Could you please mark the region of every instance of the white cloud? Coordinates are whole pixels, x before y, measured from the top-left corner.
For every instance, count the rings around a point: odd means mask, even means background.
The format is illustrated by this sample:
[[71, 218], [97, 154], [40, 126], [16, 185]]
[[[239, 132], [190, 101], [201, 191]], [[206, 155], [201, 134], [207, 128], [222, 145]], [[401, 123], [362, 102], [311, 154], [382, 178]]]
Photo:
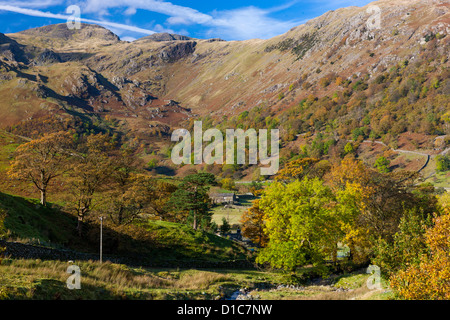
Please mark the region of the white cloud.
[[170, 2], [155, 0], [111, 0], [107, 1], [103, 0], [85, 0], [83, 3], [83, 12], [92, 13], [98, 12], [104, 9], [123, 7], [132, 7], [166, 15], [172, 17], [181, 17], [187, 20], [201, 24], [211, 21], [212, 17], [206, 14], [204, 14], [195, 9], [183, 6], [175, 5]]
[[124, 11], [124, 14], [127, 15], [135, 15], [137, 11], [137, 9], [133, 7], [130, 7]]
[[[8, 11], [22, 14], [30, 16], [50, 18], [54, 19], [63, 20], [67, 21], [71, 16], [70, 15], [56, 14], [41, 11], [32, 9], [23, 8], [7, 5], [0, 5], [0, 10]], [[130, 31], [142, 34], [150, 35], [155, 33], [155, 31], [141, 28], [133, 26], [122, 24], [106, 21], [96, 20], [83, 18], [79, 18], [81, 22], [96, 24], [107, 27], [118, 28], [118, 29]]]
[[251, 6], [234, 10], [215, 12], [214, 15], [214, 20], [209, 24], [212, 29], [208, 32], [218, 35], [219, 37], [228, 38], [239, 40], [258, 38], [266, 39], [285, 33], [293, 27], [299, 25], [303, 21], [294, 21], [290, 20], [286, 21], [282, 21], [269, 17], [269, 11]]
[[[118, 28], [143, 34], [151, 34], [155, 31], [175, 33], [172, 29], [178, 26], [189, 26], [197, 24], [203, 26], [205, 36], [219, 37], [229, 40], [241, 40], [255, 38], [261, 38], [266, 39], [286, 32], [292, 28], [305, 22], [307, 20], [286, 20], [275, 18], [273, 14], [288, 9], [294, 5], [302, 3], [311, 7], [312, 2], [316, 10], [324, 11], [337, 6], [364, 4], [372, 0], [292, 0], [286, 3], [278, 4], [274, 8], [264, 9], [253, 6], [228, 10], [214, 11], [210, 13], [203, 13], [193, 8], [174, 4], [164, 0], [47, 0], [37, 1], [11, 0], [10, 2], [0, 1], [0, 9], [7, 7], [12, 11], [30, 15], [60, 19], [68, 18], [40, 11], [29, 11], [38, 8], [46, 8], [57, 5], [65, 5], [76, 2], [82, 9], [82, 15], [95, 15], [99, 20], [82, 19], [82, 21], [94, 23], [113, 28]], [[154, 31], [127, 25], [104, 21], [107, 16], [112, 19], [109, 11], [114, 8], [123, 9], [125, 15], [131, 18], [135, 15], [138, 9], [161, 14], [167, 16], [165, 23], [166, 27], [157, 24]], [[13, 10], [12, 7], [19, 8]], [[19, 9], [24, 7], [28, 9]]]
[[138, 39], [131, 37], [124, 37], [120, 39], [124, 41], [132, 42]]
[[167, 23], [171, 25], [192, 25], [193, 23], [193, 22], [183, 17], [178, 17], [179, 16], [175, 17], [171, 17], [166, 20]]
[[153, 28], [156, 32], [161, 33], [169, 33], [173, 34], [176, 33], [174, 30], [166, 28], [159, 24], [156, 24]]

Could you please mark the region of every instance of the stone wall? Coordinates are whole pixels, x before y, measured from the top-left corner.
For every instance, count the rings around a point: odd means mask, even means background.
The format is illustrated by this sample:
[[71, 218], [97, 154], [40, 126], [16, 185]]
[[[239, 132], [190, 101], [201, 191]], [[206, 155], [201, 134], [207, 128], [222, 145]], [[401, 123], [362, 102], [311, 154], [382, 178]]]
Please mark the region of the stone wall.
[[[0, 247], [7, 247], [3, 256], [18, 259], [34, 259], [49, 260], [72, 261], [86, 261], [90, 260], [95, 261], [99, 261], [99, 255], [79, 252], [67, 249], [57, 249], [39, 246], [5, 241], [0, 239]], [[198, 261], [180, 262], [176, 261], [158, 262], [154, 263], [148, 259], [139, 256], [121, 257], [103, 255], [103, 261], [110, 261], [114, 263], [124, 264], [130, 266], [180, 268], [216, 268], [239, 269], [250, 269], [255, 268], [253, 264], [246, 260], [218, 261], [219, 262], [203, 261]]]

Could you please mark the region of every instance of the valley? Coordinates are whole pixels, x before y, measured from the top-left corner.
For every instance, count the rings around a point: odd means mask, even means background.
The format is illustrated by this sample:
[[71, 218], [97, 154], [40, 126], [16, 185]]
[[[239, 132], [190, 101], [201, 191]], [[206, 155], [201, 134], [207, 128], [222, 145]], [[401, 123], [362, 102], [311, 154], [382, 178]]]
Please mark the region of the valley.
[[[440, 280], [449, 270], [450, 182], [450, 6], [447, 0], [380, 0], [363, 7], [352, 6], [328, 12], [273, 38], [238, 41], [196, 38], [162, 32], [128, 42], [101, 26], [83, 23], [80, 30], [69, 30], [66, 24], [55, 24], [14, 33], [0, 33], [0, 300], [110, 300], [226, 300], [230, 299], [269, 300], [450, 299], [449, 286]], [[279, 172], [264, 176], [262, 164], [195, 164], [192, 154], [188, 163], [175, 164], [172, 160], [176, 142], [170, 138], [177, 128], [194, 132], [196, 121], [202, 121], [202, 130], [279, 130]], [[80, 266], [82, 273], [82, 290], [67, 290], [67, 266]], [[369, 290], [367, 267], [377, 265], [383, 289]], [[373, 28], [369, 8], [375, 4], [381, 11], [381, 27]], [[193, 141], [187, 144], [203, 149], [206, 141]], [[250, 142], [240, 150], [250, 157]], [[104, 263], [99, 261], [100, 238]]]

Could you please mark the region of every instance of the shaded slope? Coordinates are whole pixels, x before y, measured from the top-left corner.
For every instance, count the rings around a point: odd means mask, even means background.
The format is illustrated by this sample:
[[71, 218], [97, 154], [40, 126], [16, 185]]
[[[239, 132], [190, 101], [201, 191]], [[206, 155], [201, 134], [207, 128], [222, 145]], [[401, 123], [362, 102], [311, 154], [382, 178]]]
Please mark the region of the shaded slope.
[[[189, 226], [173, 223], [155, 221], [141, 222], [140, 227], [134, 226], [125, 226], [117, 227], [106, 224], [103, 231], [103, 247], [105, 256], [123, 263], [135, 265], [177, 267], [231, 267], [248, 267], [248, 255], [245, 249], [233, 242], [208, 233], [193, 230]], [[7, 214], [4, 223], [7, 233], [7, 239], [35, 245], [37, 244], [54, 249], [54, 259], [60, 260], [62, 255], [58, 250], [63, 248], [91, 254], [87, 258], [92, 260], [92, 255], [98, 255], [99, 232], [99, 226], [97, 222], [91, 220], [86, 226], [86, 232], [82, 239], [78, 237], [76, 232], [77, 218], [57, 208], [44, 208], [39, 205], [37, 200], [24, 198], [0, 193], [0, 210]], [[35, 258], [51, 259], [52, 251], [35, 249], [31, 248], [15, 250]], [[39, 258], [39, 251], [46, 255]]]

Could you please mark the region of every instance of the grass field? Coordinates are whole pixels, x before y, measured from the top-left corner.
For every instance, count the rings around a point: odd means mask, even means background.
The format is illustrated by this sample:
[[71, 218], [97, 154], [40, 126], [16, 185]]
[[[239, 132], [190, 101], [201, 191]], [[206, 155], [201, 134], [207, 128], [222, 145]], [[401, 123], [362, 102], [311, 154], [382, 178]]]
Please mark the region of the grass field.
[[224, 217], [230, 225], [240, 225], [240, 221], [242, 216], [246, 210], [252, 206], [252, 203], [256, 198], [252, 196], [244, 195], [239, 195], [239, 199], [237, 204], [230, 206], [224, 206], [222, 205], [216, 206], [212, 209], [213, 213], [213, 221], [220, 226]]

